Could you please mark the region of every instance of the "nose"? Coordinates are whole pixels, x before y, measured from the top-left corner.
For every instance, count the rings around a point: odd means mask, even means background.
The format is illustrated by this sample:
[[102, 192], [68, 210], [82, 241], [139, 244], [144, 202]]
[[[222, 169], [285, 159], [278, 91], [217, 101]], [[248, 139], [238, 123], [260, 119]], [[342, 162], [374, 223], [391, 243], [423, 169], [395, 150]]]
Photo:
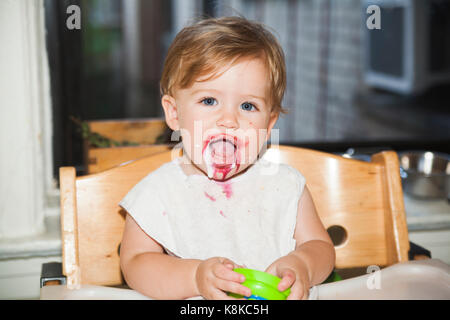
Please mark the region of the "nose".
[[224, 108], [220, 114], [220, 115], [216, 123], [218, 127], [220, 127], [228, 129], [238, 129], [239, 127], [238, 115], [237, 114], [234, 110], [230, 110], [229, 108]]

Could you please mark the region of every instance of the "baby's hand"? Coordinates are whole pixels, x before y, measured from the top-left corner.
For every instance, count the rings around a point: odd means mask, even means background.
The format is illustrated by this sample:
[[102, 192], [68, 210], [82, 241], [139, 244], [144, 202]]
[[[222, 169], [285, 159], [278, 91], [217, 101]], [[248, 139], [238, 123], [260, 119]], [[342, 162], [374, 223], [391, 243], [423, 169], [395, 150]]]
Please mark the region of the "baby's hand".
[[250, 296], [252, 291], [248, 288], [240, 284], [245, 281], [245, 277], [232, 269], [240, 267], [227, 258], [215, 257], [203, 261], [198, 267], [196, 273], [196, 283], [198, 290], [202, 296], [206, 299], [222, 300], [225, 299], [234, 299], [226, 294], [226, 292], [230, 292], [246, 296]]
[[266, 270], [266, 272], [281, 278], [277, 288], [280, 292], [290, 288], [292, 288], [287, 300], [307, 299], [308, 297], [310, 284], [306, 265], [300, 258], [288, 255], [278, 259], [269, 266]]

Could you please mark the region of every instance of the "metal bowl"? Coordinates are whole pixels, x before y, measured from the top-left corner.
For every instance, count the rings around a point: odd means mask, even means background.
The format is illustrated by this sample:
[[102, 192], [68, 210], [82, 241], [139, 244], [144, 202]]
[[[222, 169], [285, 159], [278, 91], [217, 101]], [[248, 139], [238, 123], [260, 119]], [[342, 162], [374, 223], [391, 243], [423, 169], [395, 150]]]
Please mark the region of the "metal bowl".
[[400, 170], [401, 172], [403, 191], [406, 193], [417, 198], [427, 199], [450, 198], [450, 155], [441, 153], [426, 151], [408, 151], [399, 153]]

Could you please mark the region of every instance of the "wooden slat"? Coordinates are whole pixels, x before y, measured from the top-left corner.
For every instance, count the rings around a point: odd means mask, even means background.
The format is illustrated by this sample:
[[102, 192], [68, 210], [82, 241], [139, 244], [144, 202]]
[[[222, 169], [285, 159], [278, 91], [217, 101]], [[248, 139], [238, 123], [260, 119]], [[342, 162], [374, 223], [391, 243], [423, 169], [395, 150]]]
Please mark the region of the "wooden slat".
[[159, 145], [151, 145], [133, 146], [123, 147], [101, 148], [88, 148], [88, 174], [97, 173], [114, 167], [123, 163], [143, 157], [170, 150], [171, 146], [163, 144]]
[[128, 119], [87, 121], [88, 125], [91, 132], [97, 133], [107, 138], [120, 142], [126, 141], [138, 143], [138, 146], [128, 146], [101, 148], [90, 146], [86, 139], [84, 141], [84, 161], [88, 174], [97, 173], [111, 168], [131, 160], [169, 150], [170, 146], [161, 144], [155, 145], [158, 137], [165, 132], [168, 128], [163, 118], [148, 118], [146, 119]]
[[61, 167], [59, 171], [60, 173], [60, 197], [61, 219], [62, 252], [63, 269], [63, 273], [67, 278], [67, 287], [71, 289], [79, 288], [81, 281], [81, 271], [79, 263], [78, 232], [77, 205], [76, 174], [75, 168], [71, 167]]
[[89, 121], [88, 125], [91, 131], [98, 133], [108, 138], [118, 141], [123, 141], [136, 142], [143, 145], [155, 144], [156, 140], [164, 131], [167, 127], [165, 120], [162, 118], [152, 118], [148, 119], [133, 119], [109, 120]]
[[385, 206], [385, 223], [387, 248], [389, 249], [388, 258], [388, 264], [408, 261], [409, 242], [403, 196], [401, 181], [399, 174], [399, 165], [397, 153], [391, 151], [387, 151], [376, 154], [372, 157], [372, 161], [381, 165], [383, 169], [383, 186]]

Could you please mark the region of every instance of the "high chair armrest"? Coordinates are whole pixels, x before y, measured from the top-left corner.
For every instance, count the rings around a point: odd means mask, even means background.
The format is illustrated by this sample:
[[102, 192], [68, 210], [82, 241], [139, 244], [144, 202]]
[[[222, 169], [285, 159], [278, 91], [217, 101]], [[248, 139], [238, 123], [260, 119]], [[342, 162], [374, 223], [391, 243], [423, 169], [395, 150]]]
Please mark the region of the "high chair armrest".
[[418, 260], [432, 258], [431, 256], [431, 252], [428, 250], [410, 241], [409, 243], [410, 245], [410, 249], [408, 253], [409, 259], [410, 260]]
[[[46, 263], [42, 264], [41, 274], [40, 281], [40, 286], [41, 288], [46, 285], [59, 284], [66, 284], [66, 276], [63, 275], [62, 270], [62, 263], [58, 262], [48, 262], [50, 263]], [[54, 283], [57, 282], [59, 283]]]

